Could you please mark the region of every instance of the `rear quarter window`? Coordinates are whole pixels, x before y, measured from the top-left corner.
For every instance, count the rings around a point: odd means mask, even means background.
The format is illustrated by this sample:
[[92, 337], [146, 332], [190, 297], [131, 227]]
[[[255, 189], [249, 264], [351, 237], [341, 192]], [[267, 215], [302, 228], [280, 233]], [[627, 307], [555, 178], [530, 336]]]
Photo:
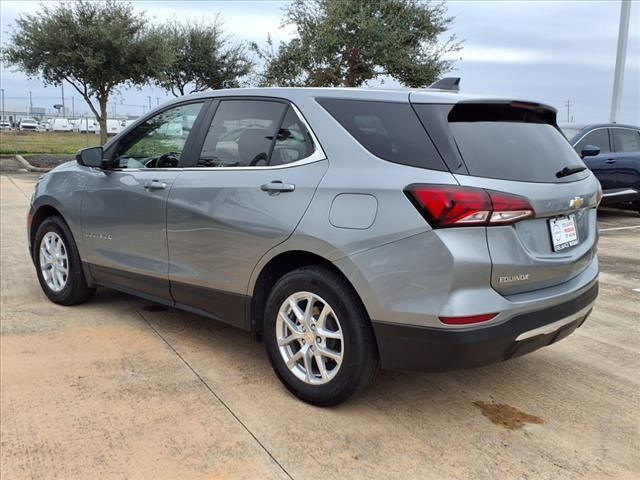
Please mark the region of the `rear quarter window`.
[[403, 103], [325, 98], [316, 98], [317, 102], [326, 110], [365, 148], [375, 156], [391, 162], [405, 165], [442, 171], [447, 169], [443, 161], [438, 153], [409, 103]]

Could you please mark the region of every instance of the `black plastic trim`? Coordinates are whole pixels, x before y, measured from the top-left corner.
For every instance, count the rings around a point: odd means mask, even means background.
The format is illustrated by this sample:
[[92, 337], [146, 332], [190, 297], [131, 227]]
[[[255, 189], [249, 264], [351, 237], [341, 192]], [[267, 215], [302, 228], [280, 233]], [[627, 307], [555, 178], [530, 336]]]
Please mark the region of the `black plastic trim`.
[[598, 294], [598, 284], [595, 280], [593, 285], [580, 295], [564, 303], [536, 311], [516, 316], [502, 324], [490, 327], [460, 330], [441, 329], [372, 321], [383, 369], [399, 370], [448, 371], [476, 367], [509, 359], [532, 351], [555, 342], [567, 336], [580, 326], [588, 316], [590, 311], [581, 318], [547, 335], [540, 335], [518, 342], [514, 341], [520, 334], [543, 326], [565, 318], [585, 308], [595, 300]]

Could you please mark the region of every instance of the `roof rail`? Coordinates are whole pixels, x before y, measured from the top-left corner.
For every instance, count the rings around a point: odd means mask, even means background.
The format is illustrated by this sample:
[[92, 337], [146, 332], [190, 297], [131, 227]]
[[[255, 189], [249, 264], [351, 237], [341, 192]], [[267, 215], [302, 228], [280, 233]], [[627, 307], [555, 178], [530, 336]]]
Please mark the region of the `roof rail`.
[[454, 91], [459, 91], [460, 77], [446, 77], [441, 79], [440, 79], [430, 85], [428, 88], [433, 89], [447, 90]]

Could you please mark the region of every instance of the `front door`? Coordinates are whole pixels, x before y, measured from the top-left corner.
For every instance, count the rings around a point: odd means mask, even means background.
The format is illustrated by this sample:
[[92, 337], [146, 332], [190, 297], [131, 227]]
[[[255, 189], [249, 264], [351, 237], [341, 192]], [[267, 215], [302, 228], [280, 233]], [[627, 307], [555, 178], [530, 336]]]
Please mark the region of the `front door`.
[[583, 161], [599, 180], [603, 191], [611, 190], [616, 188], [616, 181], [617, 171], [616, 160], [611, 148], [608, 129], [606, 128], [598, 128], [593, 130], [583, 137], [578, 143], [575, 148], [579, 155], [585, 146], [590, 145], [597, 146], [600, 150], [599, 155], [591, 157], [585, 157]]
[[147, 119], [121, 139], [110, 151], [109, 168], [102, 170], [94, 169], [83, 199], [82, 208], [83, 241], [86, 253], [84, 260], [89, 263], [92, 275], [99, 284], [131, 292], [158, 301], [171, 301], [168, 279], [168, 255], [166, 231], [166, 202], [171, 188], [179, 172], [179, 167], [190, 133], [203, 104], [199, 102], [170, 108]]
[[328, 164], [319, 146], [293, 107], [286, 102], [255, 99], [226, 99], [219, 102], [196, 163], [182, 172], [175, 182], [169, 197], [167, 214], [171, 289], [176, 302], [240, 327], [244, 327], [245, 296], [251, 273], [262, 256], [291, 235], [307, 208]]

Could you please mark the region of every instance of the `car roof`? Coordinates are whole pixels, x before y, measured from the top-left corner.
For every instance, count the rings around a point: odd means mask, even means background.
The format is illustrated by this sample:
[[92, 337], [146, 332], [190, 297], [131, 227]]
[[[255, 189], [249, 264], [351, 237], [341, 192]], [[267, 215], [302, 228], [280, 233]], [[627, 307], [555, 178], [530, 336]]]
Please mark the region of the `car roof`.
[[521, 102], [534, 103], [543, 108], [556, 112], [556, 109], [548, 105], [518, 98], [504, 98], [455, 92], [447, 90], [431, 89], [427, 88], [421, 89], [391, 89], [369, 88], [331, 87], [269, 87], [265, 88], [241, 88], [214, 90], [207, 91], [189, 95], [175, 99], [170, 103], [176, 103], [193, 99], [205, 99], [214, 97], [237, 96], [260, 96], [278, 98], [284, 98], [295, 102], [297, 98], [307, 97], [344, 98], [362, 100], [397, 102], [406, 102], [410, 99], [414, 103], [451, 104], [463, 102]]

